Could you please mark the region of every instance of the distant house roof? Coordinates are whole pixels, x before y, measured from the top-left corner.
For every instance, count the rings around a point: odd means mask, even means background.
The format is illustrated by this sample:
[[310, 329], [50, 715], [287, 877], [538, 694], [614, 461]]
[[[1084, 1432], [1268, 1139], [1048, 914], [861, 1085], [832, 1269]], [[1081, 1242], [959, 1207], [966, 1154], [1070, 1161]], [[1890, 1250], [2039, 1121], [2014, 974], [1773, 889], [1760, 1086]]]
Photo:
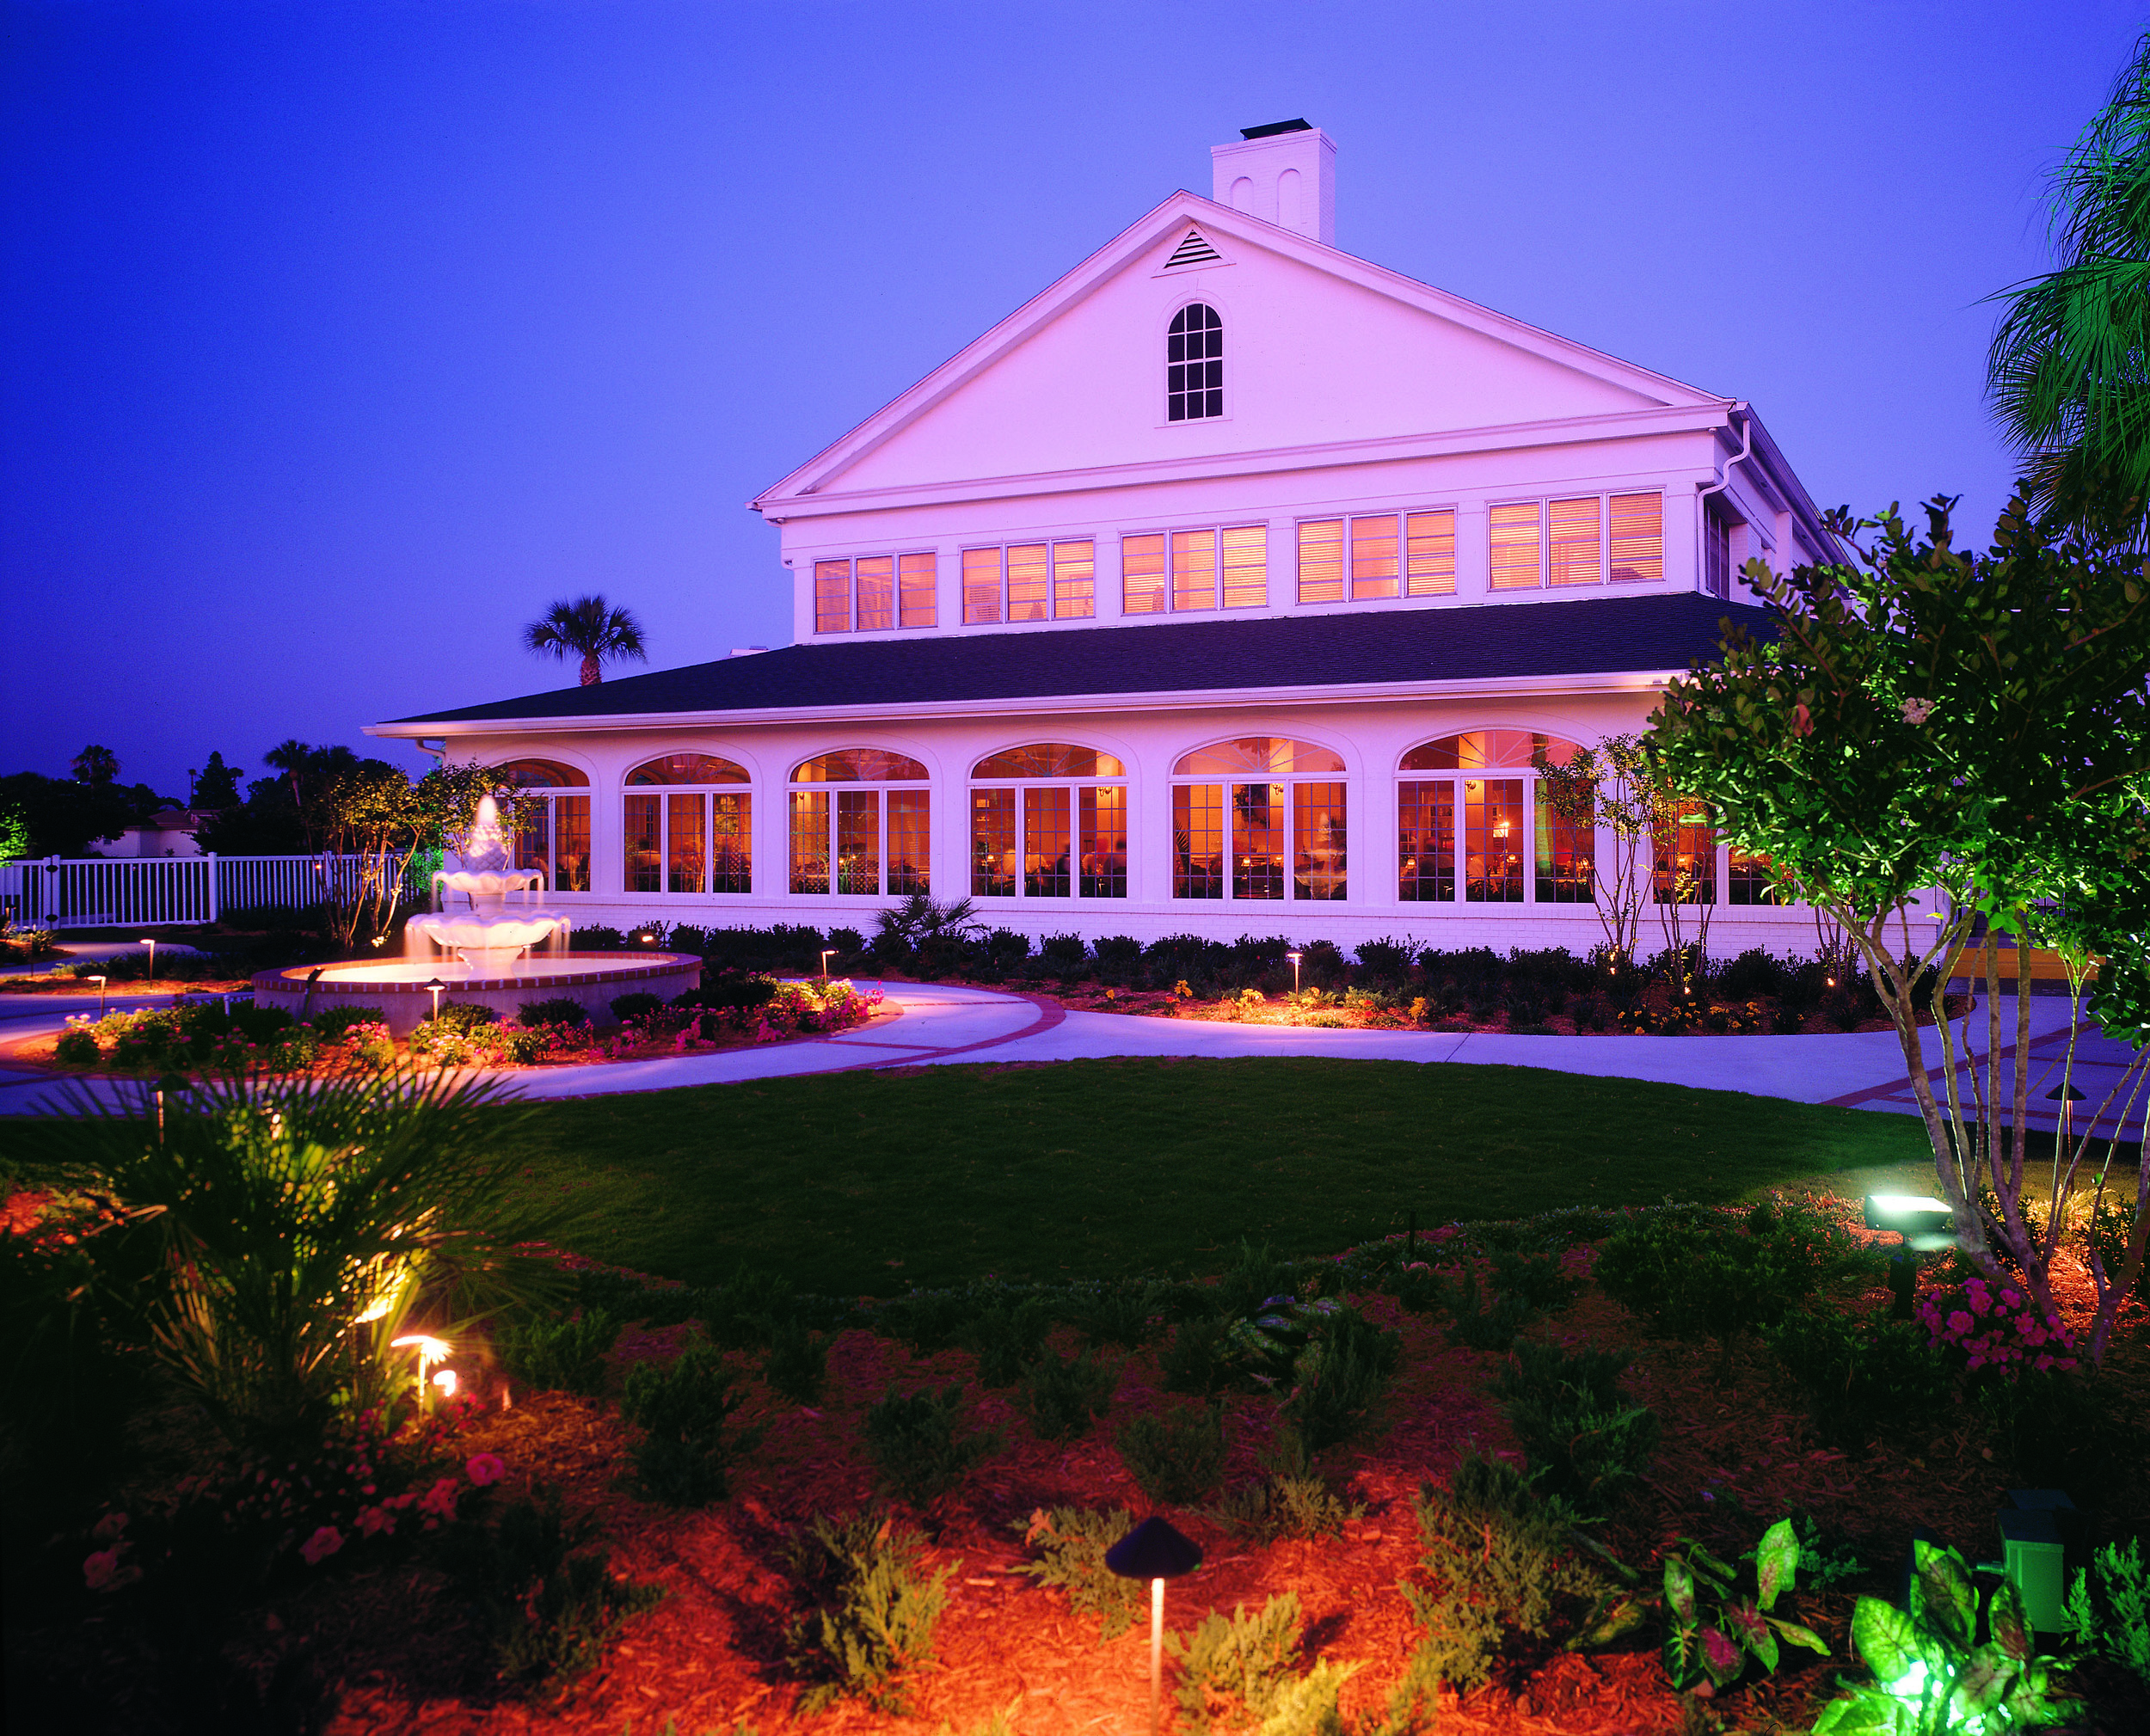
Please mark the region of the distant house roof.
[[444, 725], [515, 720], [600, 720], [615, 716], [1035, 700], [1078, 695], [1204, 693], [1675, 671], [1716, 653], [1723, 621], [1736, 620], [1759, 638], [1776, 636], [1769, 611], [1688, 592], [1458, 609], [1404, 609], [1247, 619], [1176, 620], [1132, 627], [1015, 631], [894, 640], [826, 641], [397, 720], [398, 723]]

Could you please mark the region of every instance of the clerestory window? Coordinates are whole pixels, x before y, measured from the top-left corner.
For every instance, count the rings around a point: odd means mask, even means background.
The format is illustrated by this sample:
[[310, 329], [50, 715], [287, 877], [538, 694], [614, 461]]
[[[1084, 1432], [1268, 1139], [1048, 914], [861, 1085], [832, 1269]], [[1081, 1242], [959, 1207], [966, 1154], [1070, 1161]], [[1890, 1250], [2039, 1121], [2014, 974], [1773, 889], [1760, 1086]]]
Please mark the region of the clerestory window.
[[1174, 316], [1168, 334], [1168, 420], [1174, 422], [1223, 417], [1223, 323], [1216, 310], [1203, 303], [1193, 303], [1181, 309]]

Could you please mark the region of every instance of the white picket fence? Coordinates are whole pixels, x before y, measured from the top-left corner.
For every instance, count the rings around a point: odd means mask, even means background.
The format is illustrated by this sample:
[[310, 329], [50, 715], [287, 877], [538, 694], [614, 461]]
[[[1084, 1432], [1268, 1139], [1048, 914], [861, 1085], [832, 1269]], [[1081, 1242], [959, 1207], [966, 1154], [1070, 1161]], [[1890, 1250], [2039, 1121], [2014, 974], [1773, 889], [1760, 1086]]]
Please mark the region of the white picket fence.
[[[212, 923], [225, 911], [256, 908], [301, 909], [356, 891], [362, 868], [359, 856], [205, 856], [194, 857], [46, 859], [0, 862], [0, 913], [25, 926], [51, 929]], [[427, 889], [415, 874], [403, 889], [405, 899], [424, 900]]]

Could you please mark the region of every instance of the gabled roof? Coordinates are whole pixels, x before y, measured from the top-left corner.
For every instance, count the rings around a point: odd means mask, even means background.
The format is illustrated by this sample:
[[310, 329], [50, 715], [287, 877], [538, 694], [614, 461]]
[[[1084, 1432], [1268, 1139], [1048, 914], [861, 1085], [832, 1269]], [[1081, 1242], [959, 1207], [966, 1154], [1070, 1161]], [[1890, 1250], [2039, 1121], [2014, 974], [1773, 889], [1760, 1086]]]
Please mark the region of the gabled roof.
[[1732, 402], [1533, 326], [1182, 188], [883, 408], [747, 503], [774, 520], [785, 517], [785, 505], [839, 488], [844, 471], [931, 410], [1124, 271], [1143, 268], [1145, 257], [1195, 226], [1213, 245], [1241, 245], [1283, 255], [1463, 328], [1630, 391], [1668, 410], [1697, 412], [1705, 421], [1723, 421]]
[[369, 732], [412, 736], [465, 724], [583, 721], [593, 725], [685, 714], [747, 724], [757, 715], [1056, 700], [1075, 696], [1231, 695], [1259, 702], [1265, 690], [1385, 688], [1422, 691], [1442, 684], [1675, 672], [1717, 653], [1722, 622], [1734, 620], [1760, 638], [1776, 636], [1770, 611], [1688, 592], [1519, 605], [1373, 610], [1316, 616], [1169, 622], [1134, 626], [815, 643], [407, 718]]

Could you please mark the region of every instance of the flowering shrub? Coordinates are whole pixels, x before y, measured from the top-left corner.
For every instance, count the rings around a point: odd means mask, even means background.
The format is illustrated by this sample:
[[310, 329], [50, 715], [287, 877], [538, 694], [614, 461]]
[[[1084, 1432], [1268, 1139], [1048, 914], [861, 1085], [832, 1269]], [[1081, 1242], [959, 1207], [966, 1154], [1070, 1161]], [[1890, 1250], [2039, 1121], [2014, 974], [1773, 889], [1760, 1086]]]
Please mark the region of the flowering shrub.
[[1934, 1346], [1963, 1357], [1969, 1371], [1993, 1367], [2012, 1379], [2027, 1369], [2073, 1371], [2077, 1365], [2071, 1334], [2056, 1315], [2039, 1312], [2025, 1290], [2015, 1285], [1995, 1285], [1975, 1274], [1959, 1285], [1928, 1293], [1919, 1301], [1916, 1314]]
[[[740, 1010], [756, 1021], [752, 1034], [756, 1042], [775, 1041], [798, 1035], [834, 1033], [864, 1023], [883, 998], [880, 990], [861, 992], [849, 981], [841, 979], [820, 985], [810, 982], [778, 984], [771, 997], [759, 1007]], [[700, 1026], [706, 1031], [710, 1017], [705, 1014]], [[731, 1023], [734, 1015], [726, 1014], [725, 1022]]]

